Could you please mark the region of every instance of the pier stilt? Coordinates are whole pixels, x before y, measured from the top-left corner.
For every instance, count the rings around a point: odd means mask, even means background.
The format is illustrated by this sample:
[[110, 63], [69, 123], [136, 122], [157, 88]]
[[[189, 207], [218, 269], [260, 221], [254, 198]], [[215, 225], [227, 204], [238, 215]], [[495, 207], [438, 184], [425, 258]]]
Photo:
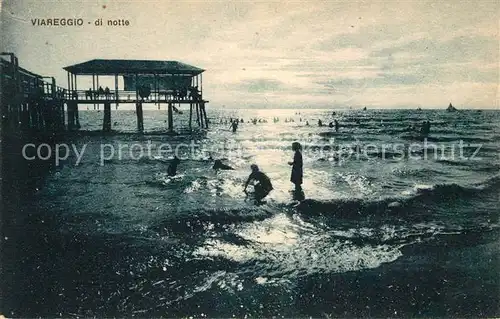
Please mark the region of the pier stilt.
[[103, 131], [106, 132], [110, 132], [111, 130], [111, 104], [108, 99], [105, 103], [104, 101], [104, 112], [103, 127]]
[[205, 128], [209, 129], [208, 128], [208, 120], [206, 111], [205, 107], [205, 103], [203, 100], [200, 104], [202, 115], [203, 113], [203, 116], [205, 124]]
[[76, 129], [80, 129], [81, 128], [79, 120], [79, 114], [78, 105], [78, 101], [77, 103], [75, 100], [73, 108], [74, 106], [75, 121], [75, 125]]
[[206, 127], [205, 126], [203, 118], [203, 111], [201, 109], [201, 103], [198, 103], [198, 112], [200, 112], [200, 127], [202, 128]]
[[30, 125], [29, 108], [29, 103], [23, 103], [22, 105], [21, 122], [22, 130], [27, 131]]
[[59, 103], [59, 113], [58, 113], [60, 117], [60, 124], [61, 124], [60, 128], [61, 130], [65, 130], [66, 120], [66, 118], [64, 110], [64, 103], [65, 102], [61, 101]]
[[57, 129], [57, 125], [56, 106], [56, 102], [55, 100], [51, 100], [46, 102], [45, 107], [44, 120], [45, 118], [45, 129], [49, 132], [55, 132]]
[[173, 107], [172, 102], [169, 102], [168, 105], [168, 128], [169, 132], [173, 132]]
[[47, 110], [46, 104], [44, 100], [39, 100], [37, 104], [38, 104], [38, 110], [37, 108], [38, 114], [38, 128], [40, 131], [44, 131], [45, 129], [45, 120], [46, 108]]
[[39, 127], [39, 103], [38, 101], [34, 103], [33, 102], [33, 106], [31, 110], [31, 128], [35, 129], [36, 131]]
[[196, 116], [196, 118], [198, 126], [202, 125], [200, 123], [200, 117], [199, 106], [198, 102], [195, 102]]
[[142, 102], [136, 102], [136, 108], [137, 124], [137, 128], [139, 132], [143, 132], [144, 128], [143, 121], [143, 113]]
[[189, 120], [189, 128], [191, 132], [192, 129], [192, 117], [193, 109], [193, 105], [194, 104], [190, 103], [190, 107]]
[[38, 127], [36, 127], [40, 130], [43, 130], [45, 126], [44, 117], [44, 107], [45, 105], [44, 100], [40, 100], [37, 104], [38, 108], [37, 109]]
[[60, 120], [59, 121], [60, 125], [59, 129], [62, 131], [63, 130], [65, 130], [66, 121], [64, 109], [64, 103], [63, 101], [59, 101], [58, 104], [58, 112]]
[[67, 103], [67, 108], [68, 126], [68, 130], [70, 130], [70, 131], [75, 129], [75, 115], [74, 113], [73, 102], [69, 101]]

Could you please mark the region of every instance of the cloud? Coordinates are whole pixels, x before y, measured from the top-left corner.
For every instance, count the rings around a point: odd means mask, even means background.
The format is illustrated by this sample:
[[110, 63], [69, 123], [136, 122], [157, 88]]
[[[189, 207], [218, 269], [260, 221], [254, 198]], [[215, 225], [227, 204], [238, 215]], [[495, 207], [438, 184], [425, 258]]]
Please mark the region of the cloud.
[[[204, 95], [215, 105], [271, 105], [275, 107], [295, 105], [331, 106], [344, 104], [395, 107], [411, 103], [438, 106], [452, 98], [474, 107], [490, 107], [499, 103], [494, 86], [498, 87], [499, 1], [367, 1], [359, 0], [350, 2], [314, 0], [310, 2], [285, 1], [233, 2], [226, 1], [190, 2], [168, 0], [148, 5], [140, 2], [122, 1], [109, 2], [105, 11], [95, 1], [43, 2], [27, 0], [2, 2], [2, 47], [18, 54], [22, 66], [44, 75], [55, 75], [59, 84], [66, 85], [66, 76], [61, 67], [97, 58], [154, 59], [177, 60], [207, 69], [203, 76]], [[90, 20], [98, 18], [126, 18], [133, 24], [128, 28], [97, 28], [89, 25], [79, 28], [35, 28], [28, 23], [31, 17], [82, 16]]]
[[371, 56], [376, 57], [385, 57], [400, 53], [416, 55], [422, 57], [417, 61], [436, 64], [450, 62], [480, 61], [484, 63], [490, 63], [498, 61], [498, 39], [494, 39], [482, 36], [477, 36], [473, 37], [467, 36], [461, 36], [443, 41], [428, 39], [421, 39], [410, 42], [404, 45], [396, 46], [391, 47], [372, 52]]
[[258, 79], [256, 80], [245, 80], [241, 82], [237, 85], [237, 88], [242, 91], [253, 93], [264, 92], [268, 92], [285, 91], [286, 87], [283, 82], [271, 79]]

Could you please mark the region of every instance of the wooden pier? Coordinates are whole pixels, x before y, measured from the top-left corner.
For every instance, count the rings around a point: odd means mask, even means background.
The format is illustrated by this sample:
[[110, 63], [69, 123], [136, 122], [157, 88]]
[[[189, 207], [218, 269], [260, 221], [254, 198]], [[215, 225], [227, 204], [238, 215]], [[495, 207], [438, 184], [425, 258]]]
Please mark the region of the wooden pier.
[[[180, 105], [189, 104], [189, 130], [193, 130], [193, 121], [200, 129], [208, 129], [208, 123], [206, 108], [207, 101], [203, 99], [202, 69], [175, 61], [125, 60], [93, 60], [66, 67], [68, 80], [67, 88], [58, 87], [54, 78], [37, 74], [20, 67], [18, 59], [13, 53], [1, 53], [0, 61], [1, 73], [1, 99], [2, 129], [4, 133], [43, 132], [54, 134], [63, 131], [80, 130], [79, 105], [93, 105], [94, 109], [99, 109], [102, 104], [104, 110], [102, 128], [103, 132], [111, 132], [112, 123], [112, 103], [117, 110], [120, 104], [135, 104], [138, 132], [144, 132], [143, 104], [151, 103], [167, 105], [167, 122], [169, 131], [174, 132], [174, 115]], [[92, 87], [85, 90], [78, 89], [78, 81], [85, 77], [92, 77]], [[114, 79], [115, 86], [112, 90], [99, 85], [99, 80], [106, 77]], [[123, 77], [123, 87], [119, 88], [119, 77]]]
[[[99, 110], [101, 104], [104, 108], [103, 131], [107, 132], [111, 131], [111, 104], [115, 104], [116, 109], [121, 104], [135, 104], [137, 120], [137, 129], [140, 133], [144, 130], [143, 103], [167, 104], [168, 131], [174, 132], [173, 119], [175, 109], [182, 104], [190, 104], [189, 130], [193, 128], [193, 112], [195, 113], [197, 125], [201, 128], [208, 128], [208, 122], [206, 108], [207, 101], [202, 98], [202, 74], [205, 70], [176, 61], [131, 60], [110, 60], [96, 59], [63, 68], [67, 71], [69, 95], [67, 100], [68, 106], [68, 129], [72, 130], [77, 127], [78, 117], [78, 105], [83, 104], [92, 105]], [[78, 88], [78, 80], [83, 77], [92, 77], [92, 87], [83, 90]], [[109, 87], [103, 88], [98, 82], [106, 77], [113, 80], [115, 87], [111, 89]], [[119, 77], [123, 77], [123, 88], [119, 88]]]
[[0, 100], [2, 119], [2, 132], [4, 135], [9, 134], [21, 134], [27, 132], [42, 132], [52, 134], [65, 130], [64, 96], [62, 95], [63, 89], [57, 86], [54, 78], [40, 75], [27, 70], [19, 66], [18, 58], [12, 53], [1, 53], [0, 61], [1, 73], [1, 92]]

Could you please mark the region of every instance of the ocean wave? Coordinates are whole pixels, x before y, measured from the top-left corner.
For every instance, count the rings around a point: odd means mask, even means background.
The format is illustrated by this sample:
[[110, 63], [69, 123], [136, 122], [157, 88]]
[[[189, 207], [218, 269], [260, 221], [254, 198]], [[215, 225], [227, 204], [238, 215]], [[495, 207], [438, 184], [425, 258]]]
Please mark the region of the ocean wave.
[[345, 199], [330, 201], [321, 201], [313, 199], [305, 199], [304, 201], [300, 202], [296, 209], [301, 213], [307, 215], [330, 214], [336, 217], [345, 218], [359, 217], [369, 215], [379, 215], [386, 212], [389, 204], [396, 201], [388, 199], [377, 201], [369, 201], [362, 199]]
[[[374, 238], [382, 235], [383, 240], [392, 236], [392, 229], [375, 229], [371, 228], [361, 229], [325, 229], [302, 220], [299, 216], [293, 215], [278, 214], [273, 217], [262, 222], [253, 222], [235, 226], [225, 229], [223, 234], [217, 234], [204, 240], [198, 248], [192, 252], [195, 257], [219, 263], [225, 260], [233, 263], [244, 264], [246, 271], [252, 274], [258, 284], [270, 284], [320, 272], [344, 272], [377, 267], [386, 262], [391, 262], [401, 256], [400, 243], [394, 245], [381, 242], [356, 242], [358, 237]], [[235, 236], [228, 237], [227, 232]]]
[[462, 186], [455, 183], [449, 184], [438, 184], [433, 186], [429, 188], [419, 188], [416, 196], [421, 196], [434, 197], [442, 199], [452, 197], [461, 197], [474, 196], [478, 194], [484, 193], [488, 193], [492, 191], [497, 191], [500, 186], [500, 175], [497, 175], [479, 183], [476, 183], [470, 186]]
[[168, 173], [162, 172], [158, 172], [160, 173], [156, 173], [153, 180], [146, 181], [146, 184], [150, 186], [157, 187], [163, 187], [171, 184], [176, 186], [177, 187], [181, 187], [186, 186], [188, 182], [184, 180], [186, 179], [184, 174], [179, 174], [175, 176], [169, 176]]
[[479, 172], [494, 173], [500, 171], [500, 165], [496, 164], [482, 163], [478, 163], [474, 161], [468, 160], [457, 161], [453, 160], [452, 160], [441, 159], [436, 162], [447, 166], [450, 166], [466, 168], [469, 170], [472, 168], [475, 172]]
[[418, 141], [422, 141], [427, 140], [427, 142], [459, 142], [461, 141], [467, 143], [480, 143], [491, 142], [491, 139], [477, 136], [436, 136], [431, 134], [430, 136], [425, 136], [417, 134], [404, 134], [399, 136], [399, 138], [406, 140]]
[[465, 161], [457, 161], [441, 159], [442, 160], [437, 160], [437, 163], [439, 163], [452, 166], [467, 166], [467, 162]]
[[222, 225], [263, 220], [272, 216], [278, 211], [268, 207], [260, 207], [250, 204], [248, 205], [233, 205], [233, 208], [216, 208], [212, 209], [208, 208], [204, 208], [181, 211], [166, 217], [161, 220], [156, 222], [152, 228], [160, 231], [167, 227], [181, 231], [188, 229], [192, 231], [202, 228], [203, 229], [213, 227], [213, 225]]
[[301, 202], [297, 207], [297, 211], [306, 215], [321, 215], [325, 214], [343, 218], [353, 218], [374, 215], [396, 214], [399, 216], [410, 213], [411, 209], [407, 208], [433, 203], [437, 206], [446, 200], [452, 200], [458, 198], [470, 198], [475, 197], [479, 194], [487, 194], [493, 192], [497, 192], [500, 185], [500, 176], [495, 176], [481, 183], [475, 184], [469, 187], [463, 186], [456, 184], [439, 184], [426, 186], [422, 185], [415, 188], [414, 194], [408, 197], [388, 198], [377, 200], [353, 199], [345, 199], [329, 201], [321, 201], [313, 199], [307, 199]]
[[[452, 203], [459, 199], [466, 199], [472, 201], [494, 195], [500, 186], [500, 176], [495, 176], [487, 180], [466, 186], [453, 183], [447, 184], [415, 185], [414, 188], [397, 196], [377, 199], [363, 198], [352, 198], [329, 200], [320, 200], [311, 198], [303, 200], [297, 204], [286, 202], [276, 202], [272, 199], [265, 205], [257, 206], [240, 198], [224, 198], [224, 207], [195, 207], [191, 205], [186, 205], [176, 211], [163, 216], [154, 227], [159, 230], [165, 227], [192, 231], [198, 229], [202, 229], [209, 224], [218, 225], [234, 224], [264, 220], [278, 213], [288, 212], [292, 214], [296, 212], [304, 216], [323, 216], [347, 219], [360, 219], [370, 216], [384, 218], [391, 216], [402, 218], [409, 216], [427, 213], [447, 203]], [[197, 187], [196, 185], [183, 180], [184, 176], [180, 176], [173, 180], [159, 180], [155, 182], [157, 186], [165, 187], [171, 183], [180, 183], [184, 186]], [[411, 173], [417, 175], [423, 172]]]
[[396, 176], [407, 177], [420, 177], [424, 178], [430, 176], [436, 176], [446, 174], [443, 170], [436, 169], [430, 168], [422, 168], [418, 167], [420, 168], [409, 169], [411, 168], [398, 168], [393, 170], [393, 174]]

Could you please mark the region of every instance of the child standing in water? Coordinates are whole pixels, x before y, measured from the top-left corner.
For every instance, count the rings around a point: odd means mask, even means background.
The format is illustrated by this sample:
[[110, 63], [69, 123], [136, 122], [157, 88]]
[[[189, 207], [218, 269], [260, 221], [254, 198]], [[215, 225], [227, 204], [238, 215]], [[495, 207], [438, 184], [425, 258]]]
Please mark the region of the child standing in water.
[[292, 143], [292, 150], [295, 152], [293, 162], [288, 162], [288, 164], [292, 166], [292, 169], [290, 181], [295, 185], [295, 190], [300, 190], [303, 180], [303, 161], [301, 151], [301, 144], [297, 142], [293, 142], [295, 143]]

